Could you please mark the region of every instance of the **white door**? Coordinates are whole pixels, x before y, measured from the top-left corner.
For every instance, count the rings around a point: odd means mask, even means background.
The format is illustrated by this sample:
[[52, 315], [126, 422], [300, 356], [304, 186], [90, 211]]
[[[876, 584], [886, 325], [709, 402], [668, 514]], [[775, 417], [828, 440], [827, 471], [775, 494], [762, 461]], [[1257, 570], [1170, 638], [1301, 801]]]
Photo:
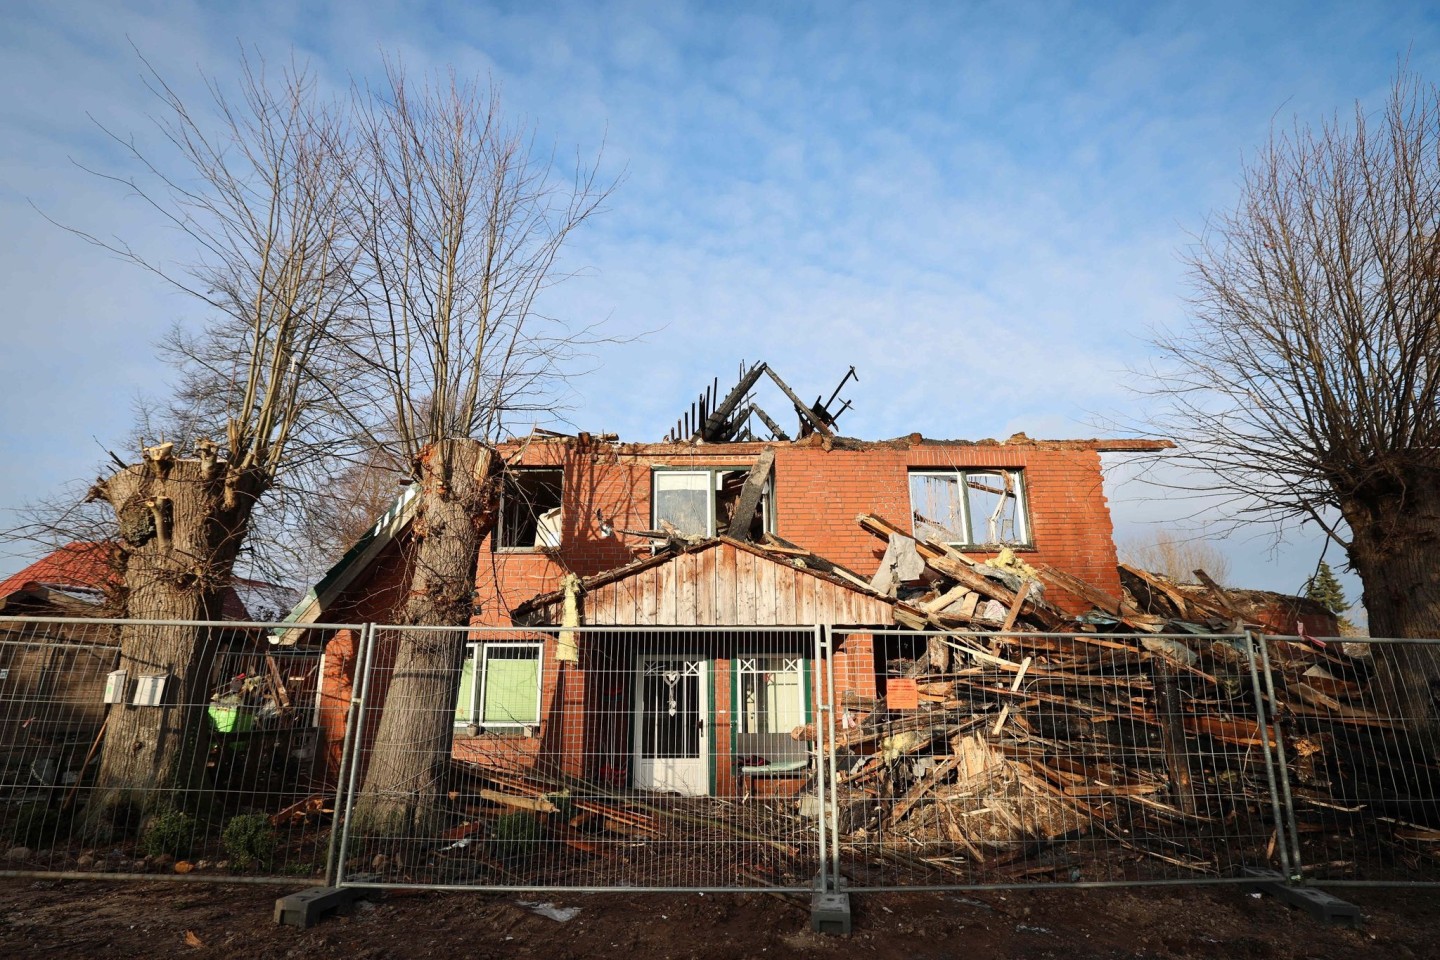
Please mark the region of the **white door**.
[[701, 796], [709, 793], [709, 732], [707, 728], [709, 713], [708, 673], [706, 661], [697, 657], [646, 654], [638, 657], [635, 720], [635, 787], [674, 792], [689, 796]]

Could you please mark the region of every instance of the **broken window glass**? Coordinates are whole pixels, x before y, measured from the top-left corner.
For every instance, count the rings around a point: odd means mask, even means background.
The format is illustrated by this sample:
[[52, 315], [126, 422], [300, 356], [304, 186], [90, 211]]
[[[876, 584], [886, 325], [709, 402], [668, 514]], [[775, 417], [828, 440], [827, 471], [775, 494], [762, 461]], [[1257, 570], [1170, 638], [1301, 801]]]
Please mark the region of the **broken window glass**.
[[500, 515], [495, 541], [497, 548], [532, 550], [560, 547], [561, 538], [563, 474], [562, 469], [522, 469], [507, 473], [502, 489]]
[[1031, 541], [1026, 516], [1021, 470], [988, 469], [984, 470], [939, 470], [911, 471], [910, 490], [914, 533], [919, 538], [970, 547], [1027, 544]]
[[[726, 533], [749, 474], [745, 469], [718, 468], [692, 471], [659, 470], [654, 473], [653, 528], [659, 530], [667, 523], [683, 536], [706, 537]], [[757, 539], [770, 528], [771, 487], [768, 479], [750, 526], [750, 538]]]
[[711, 505], [712, 474], [708, 471], [698, 472], [661, 471], [654, 474], [654, 529], [663, 529], [666, 522], [680, 533], [689, 536], [711, 536], [713, 517]]

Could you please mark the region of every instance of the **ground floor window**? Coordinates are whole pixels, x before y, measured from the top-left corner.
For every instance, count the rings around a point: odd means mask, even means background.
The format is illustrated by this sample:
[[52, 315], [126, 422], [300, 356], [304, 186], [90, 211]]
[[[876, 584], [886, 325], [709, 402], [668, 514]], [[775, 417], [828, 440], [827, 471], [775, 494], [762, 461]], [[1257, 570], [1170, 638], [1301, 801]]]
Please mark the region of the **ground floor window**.
[[739, 732], [749, 734], [768, 734], [787, 733], [806, 722], [805, 661], [798, 657], [776, 656], [741, 657], [737, 660]]
[[455, 718], [456, 725], [477, 725], [485, 730], [513, 731], [538, 724], [540, 717], [540, 692], [542, 645], [538, 643], [478, 643], [468, 645], [461, 674]]

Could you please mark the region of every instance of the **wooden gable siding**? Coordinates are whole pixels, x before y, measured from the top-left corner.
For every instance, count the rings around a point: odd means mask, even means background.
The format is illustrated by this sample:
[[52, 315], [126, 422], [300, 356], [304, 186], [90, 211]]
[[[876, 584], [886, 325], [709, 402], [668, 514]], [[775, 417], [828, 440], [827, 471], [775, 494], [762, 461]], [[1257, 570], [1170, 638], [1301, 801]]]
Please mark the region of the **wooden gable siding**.
[[[718, 547], [679, 555], [671, 561], [639, 571], [623, 579], [593, 589], [582, 599], [582, 621], [591, 625], [725, 625], [892, 624], [891, 608], [885, 602], [745, 551]], [[558, 605], [547, 610], [552, 619], [559, 614]]]

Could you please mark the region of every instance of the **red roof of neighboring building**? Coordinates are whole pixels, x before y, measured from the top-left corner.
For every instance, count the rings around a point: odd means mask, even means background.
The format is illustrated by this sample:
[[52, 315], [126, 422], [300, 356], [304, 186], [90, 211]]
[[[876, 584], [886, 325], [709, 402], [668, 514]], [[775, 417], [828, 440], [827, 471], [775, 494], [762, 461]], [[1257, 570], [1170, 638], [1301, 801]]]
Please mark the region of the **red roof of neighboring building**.
[[[100, 591], [105, 591], [120, 585], [110, 561], [111, 544], [103, 542], [76, 542], [60, 548], [0, 582], [0, 601], [32, 585]], [[233, 585], [226, 588], [221, 597], [221, 618], [228, 621], [267, 620], [278, 619], [292, 600], [294, 593], [264, 582], [235, 577]]]
[[111, 544], [102, 542], [77, 542], [62, 547], [0, 582], [0, 600], [23, 589], [30, 584], [103, 590], [118, 583], [110, 563]]

